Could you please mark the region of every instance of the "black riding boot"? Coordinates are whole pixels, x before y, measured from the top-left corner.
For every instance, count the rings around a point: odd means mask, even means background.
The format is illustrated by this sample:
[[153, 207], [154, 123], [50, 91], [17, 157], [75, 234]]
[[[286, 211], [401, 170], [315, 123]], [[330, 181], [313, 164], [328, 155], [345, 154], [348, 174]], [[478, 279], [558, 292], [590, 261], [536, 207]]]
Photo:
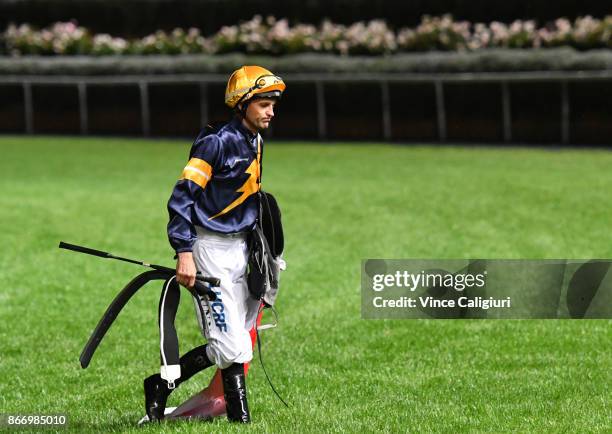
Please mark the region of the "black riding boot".
[[[150, 376], [144, 380], [145, 402], [145, 409], [150, 421], [158, 421], [164, 418], [164, 413], [167, 400], [173, 389], [168, 388], [166, 380], [162, 379], [159, 373]], [[175, 387], [187, 380], [197, 373], [211, 366], [212, 362], [208, 358], [206, 354], [206, 344], [191, 350], [180, 358], [181, 377], [175, 381]]]
[[228, 420], [231, 422], [250, 423], [250, 416], [247, 401], [246, 387], [244, 371], [244, 364], [234, 363], [227, 368], [222, 370], [222, 375], [224, 390], [224, 395], [226, 403], [226, 411]]

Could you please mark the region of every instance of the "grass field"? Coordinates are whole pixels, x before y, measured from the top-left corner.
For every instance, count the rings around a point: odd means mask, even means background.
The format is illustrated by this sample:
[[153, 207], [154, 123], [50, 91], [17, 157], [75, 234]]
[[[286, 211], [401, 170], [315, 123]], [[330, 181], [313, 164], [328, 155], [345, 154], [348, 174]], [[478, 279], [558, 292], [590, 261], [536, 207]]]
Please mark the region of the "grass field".
[[[250, 426], [229, 426], [225, 420], [135, 428], [143, 412], [142, 378], [158, 369], [157, 303], [160, 284], [150, 285], [133, 299], [108, 334], [87, 371], [80, 368], [77, 356], [110, 299], [140, 268], [60, 250], [56, 246], [62, 240], [172, 266], [172, 255], [165, 234], [167, 197], [187, 157], [189, 142], [6, 136], [0, 139], [0, 193], [2, 236], [0, 307], [0, 414], [68, 414], [70, 431], [193, 432], [381, 432], [610, 432], [612, 425], [612, 320], [361, 320], [360, 315], [360, 261], [364, 258], [611, 258], [612, 152], [599, 151], [367, 145], [269, 144], [264, 161], [264, 188], [276, 194], [283, 208], [288, 269], [283, 275], [279, 301], [280, 327], [263, 335], [264, 360], [278, 390], [292, 405], [286, 410], [269, 389], [258, 361], [249, 374], [249, 397], [254, 423]], [[190, 303], [184, 296], [177, 323], [183, 351], [202, 343]], [[211, 369], [187, 382], [171, 396], [169, 405], [176, 405], [209, 383]]]

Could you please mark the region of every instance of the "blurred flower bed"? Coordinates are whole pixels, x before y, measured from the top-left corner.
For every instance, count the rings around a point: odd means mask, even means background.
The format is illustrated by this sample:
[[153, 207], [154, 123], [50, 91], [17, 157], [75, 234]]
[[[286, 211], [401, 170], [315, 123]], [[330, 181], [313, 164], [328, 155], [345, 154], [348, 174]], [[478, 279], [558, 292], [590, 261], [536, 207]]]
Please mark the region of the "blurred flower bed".
[[542, 27], [530, 20], [518, 20], [508, 24], [493, 22], [487, 24], [456, 21], [449, 15], [438, 17], [424, 16], [417, 27], [392, 30], [382, 19], [356, 23], [347, 26], [324, 21], [321, 25], [297, 24], [291, 27], [286, 19], [266, 18], [257, 15], [250, 20], [237, 25], [224, 27], [211, 36], [204, 36], [199, 29], [176, 29], [170, 32], [158, 31], [142, 38], [125, 39], [105, 34], [94, 34], [73, 22], [60, 22], [43, 29], [35, 29], [27, 24], [11, 25], [0, 35], [0, 53], [11, 56], [32, 55], [154, 55], [242, 53], [276, 55], [303, 53], [325, 53], [345, 55], [380, 55], [410, 52], [439, 51], [469, 52], [490, 48], [548, 48], [566, 46], [582, 50], [612, 48], [612, 15], [599, 20], [589, 16], [578, 18], [572, 22], [562, 17]]

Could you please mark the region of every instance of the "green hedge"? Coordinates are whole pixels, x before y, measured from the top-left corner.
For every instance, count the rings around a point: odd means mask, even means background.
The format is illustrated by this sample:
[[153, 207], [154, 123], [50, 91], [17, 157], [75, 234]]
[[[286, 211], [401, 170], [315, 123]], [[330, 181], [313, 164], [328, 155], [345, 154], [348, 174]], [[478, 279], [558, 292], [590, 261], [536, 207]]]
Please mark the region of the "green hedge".
[[212, 55], [146, 56], [119, 56], [97, 57], [82, 56], [62, 57], [25, 56], [21, 57], [0, 57], [0, 75], [107, 75], [205, 73], [227, 73], [244, 64], [260, 64], [279, 74], [290, 73], [342, 72], [351, 73], [369, 72], [420, 73], [546, 71], [612, 70], [612, 51], [603, 49], [581, 52], [568, 48], [553, 49], [528, 49], [524, 50], [502, 49], [492, 49], [460, 53], [442, 52], [411, 53], [377, 57], [343, 56], [323, 54], [302, 54], [279, 57], [238, 54]]

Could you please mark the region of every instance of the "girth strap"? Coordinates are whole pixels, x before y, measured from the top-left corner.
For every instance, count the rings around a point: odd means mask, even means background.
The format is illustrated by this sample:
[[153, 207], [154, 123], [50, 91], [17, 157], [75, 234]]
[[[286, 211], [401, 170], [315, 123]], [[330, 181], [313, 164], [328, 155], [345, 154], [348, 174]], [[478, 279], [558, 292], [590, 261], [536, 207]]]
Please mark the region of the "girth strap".
[[[175, 320], [180, 301], [180, 288], [176, 280], [176, 276], [171, 276], [165, 283], [161, 293], [158, 312], [159, 318], [158, 322], [160, 331], [160, 356], [161, 362], [160, 373], [161, 377], [167, 381], [170, 389], [175, 388], [175, 381], [181, 377], [180, 357], [179, 350], [178, 336], [175, 325]], [[194, 288], [189, 290], [190, 294], [194, 297], [201, 316], [204, 320], [205, 317], [201, 301], [201, 297], [206, 297], [212, 301], [216, 300], [216, 296], [212, 289], [209, 282], [202, 281], [200, 276], [200, 279], [197, 278]]]
[[[174, 328], [174, 321], [180, 297], [179, 285], [172, 269], [160, 270], [155, 269], [141, 273], [129, 282], [112, 301], [101, 318], [82, 351], [79, 360], [83, 369], [87, 368], [96, 350], [109, 329], [121, 311], [138, 290], [152, 280], [165, 280], [164, 291], [162, 291], [162, 300], [168, 289], [171, 293], [167, 309], [167, 316], [171, 324], [165, 333], [168, 348], [162, 357], [171, 357], [170, 361], [175, 361], [174, 356], [175, 352], [178, 361], [178, 342]], [[189, 289], [190, 293], [199, 300], [200, 297], [206, 297], [211, 300], [215, 300], [216, 296], [210, 285], [219, 285], [218, 278], [197, 275], [194, 289]], [[161, 321], [161, 299], [160, 302], [160, 328], [164, 321]], [[166, 366], [172, 366], [172, 363], [167, 363]], [[169, 377], [174, 376], [170, 373]]]
[[172, 276], [172, 272], [156, 270], [151, 270], [140, 274], [130, 281], [119, 293], [111, 303], [100, 320], [92, 333], [81, 354], [79, 359], [83, 369], [87, 368], [97, 348], [108, 330], [121, 311], [136, 292], [143, 286], [150, 281], [155, 280], [165, 280]]
[[180, 288], [174, 275], [165, 282], [161, 293], [158, 312], [159, 318], [160, 340], [160, 350], [161, 366], [160, 371], [161, 377], [167, 381], [169, 389], [173, 389], [175, 381], [181, 376], [180, 361], [177, 331], [174, 324], [180, 300]]

